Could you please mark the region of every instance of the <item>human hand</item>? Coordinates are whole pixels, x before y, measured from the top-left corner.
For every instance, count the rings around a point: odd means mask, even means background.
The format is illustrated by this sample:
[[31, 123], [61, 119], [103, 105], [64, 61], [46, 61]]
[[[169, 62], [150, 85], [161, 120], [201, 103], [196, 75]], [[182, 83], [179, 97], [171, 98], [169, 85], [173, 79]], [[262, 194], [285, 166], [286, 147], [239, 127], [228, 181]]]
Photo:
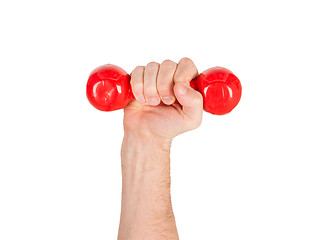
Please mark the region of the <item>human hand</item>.
[[[131, 72], [131, 87], [136, 100], [132, 100], [124, 109], [124, 129], [125, 133], [134, 133], [134, 135], [155, 138], [161, 141], [170, 142], [176, 136], [184, 132], [187, 132], [200, 126], [202, 120], [203, 106], [203, 99], [201, 94], [197, 91], [190, 87], [189, 82], [199, 75], [196, 67], [192, 60], [188, 58], [182, 58], [178, 64], [170, 60], [166, 60], [161, 63], [151, 62], [144, 66], [138, 66]], [[179, 103], [175, 103], [176, 98]]]

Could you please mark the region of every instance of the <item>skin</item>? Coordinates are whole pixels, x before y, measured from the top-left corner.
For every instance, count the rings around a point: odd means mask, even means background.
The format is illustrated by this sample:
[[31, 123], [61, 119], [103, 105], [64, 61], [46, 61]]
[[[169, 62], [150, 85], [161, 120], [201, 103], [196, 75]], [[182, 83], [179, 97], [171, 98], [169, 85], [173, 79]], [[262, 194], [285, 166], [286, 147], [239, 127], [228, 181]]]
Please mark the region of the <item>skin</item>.
[[[136, 100], [131, 101], [124, 110], [124, 136], [121, 149], [122, 175], [122, 194], [121, 213], [118, 240], [156, 240], [160, 239], [173, 240], [179, 239], [171, 203], [170, 186], [170, 147], [172, 139], [179, 134], [192, 130], [200, 126], [202, 120], [203, 106], [203, 99], [200, 93], [189, 86], [191, 80], [198, 76], [198, 71], [192, 60], [188, 58], [183, 58], [177, 63], [167, 59], [161, 63], [151, 62], [144, 66], [138, 66], [130, 73], [132, 90]], [[173, 103], [177, 99], [179, 103]]]

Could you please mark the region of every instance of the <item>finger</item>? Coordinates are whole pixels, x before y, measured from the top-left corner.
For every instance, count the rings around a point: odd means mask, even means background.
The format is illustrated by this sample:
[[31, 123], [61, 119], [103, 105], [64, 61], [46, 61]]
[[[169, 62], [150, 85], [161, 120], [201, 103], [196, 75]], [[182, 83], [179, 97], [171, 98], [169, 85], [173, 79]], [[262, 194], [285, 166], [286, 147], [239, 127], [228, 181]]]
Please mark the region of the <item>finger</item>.
[[181, 82], [186, 84], [190, 82], [193, 79], [198, 76], [198, 71], [195, 65], [191, 59], [185, 57], [181, 59], [178, 64], [177, 69], [174, 76], [174, 83], [178, 83]]
[[176, 63], [170, 60], [164, 60], [160, 65], [157, 80], [157, 87], [159, 95], [161, 99], [164, 103], [168, 105], [172, 104], [175, 100], [175, 97], [173, 91], [173, 87], [174, 83], [173, 82], [173, 77], [177, 67]]
[[145, 100], [143, 87], [144, 71], [145, 67], [143, 66], [138, 66], [132, 71], [131, 75], [131, 79], [130, 82], [133, 94], [136, 100], [142, 103], [143, 103], [147, 102]]
[[149, 105], [155, 106], [159, 104], [160, 102], [159, 94], [158, 93], [156, 83], [159, 68], [159, 64], [155, 62], [149, 62], [145, 68], [144, 77], [144, 93], [146, 100]]
[[178, 101], [182, 106], [182, 109], [184, 113], [190, 117], [195, 124], [199, 124], [200, 125], [202, 117], [203, 107], [203, 98], [200, 92], [197, 91], [190, 87], [190, 86], [183, 83], [178, 83], [174, 85], [174, 93]]

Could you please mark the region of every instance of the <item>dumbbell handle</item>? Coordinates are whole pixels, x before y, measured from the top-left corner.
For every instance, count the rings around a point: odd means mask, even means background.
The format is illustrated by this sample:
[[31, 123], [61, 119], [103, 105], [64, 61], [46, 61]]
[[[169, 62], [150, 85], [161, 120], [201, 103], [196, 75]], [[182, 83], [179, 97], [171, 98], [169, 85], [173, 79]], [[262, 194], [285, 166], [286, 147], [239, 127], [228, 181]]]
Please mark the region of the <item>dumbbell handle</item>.
[[[87, 97], [90, 103], [96, 108], [102, 111], [111, 111], [124, 108], [130, 101], [135, 99], [130, 83], [131, 76], [120, 67], [111, 64], [107, 64], [96, 68], [90, 74], [87, 84]], [[220, 67], [214, 67], [208, 69], [199, 75], [194, 79], [190, 81], [190, 86], [201, 93], [203, 97], [203, 104], [204, 110], [216, 115], [222, 115], [230, 112], [238, 103], [240, 101], [242, 88], [239, 79], [228, 69]]]

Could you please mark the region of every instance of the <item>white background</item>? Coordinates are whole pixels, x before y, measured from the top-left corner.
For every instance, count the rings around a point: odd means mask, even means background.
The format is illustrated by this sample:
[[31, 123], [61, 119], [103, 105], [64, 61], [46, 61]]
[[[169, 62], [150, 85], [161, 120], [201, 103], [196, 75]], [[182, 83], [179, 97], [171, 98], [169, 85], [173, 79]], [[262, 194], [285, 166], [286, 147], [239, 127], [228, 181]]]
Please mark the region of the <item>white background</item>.
[[99, 112], [88, 103], [85, 93], [86, 82], [90, 72], [96, 67], [108, 63], [118, 65], [130, 73], [135, 66], [168, 59], [178, 62], [183, 57], [191, 57], [200, 72], [214, 66], [223, 66], [233, 71], [242, 82], [243, 94], [241, 101], [233, 112], [224, 116], [215, 116], [205, 112], [202, 125], [197, 129], [179, 136], [172, 142], [172, 198], [180, 239], [253, 240], [320, 239], [320, 162], [319, 95], [320, 43], [319, 28], [320, 16], [316, 1], [230, 1], [119, 1], [0, 1], [0, 44], [0, 122], [0, 240], [116, 239], [120, 214], [121, 180], [120, 150], [123, 133], [122, 124], [123, 111]]

